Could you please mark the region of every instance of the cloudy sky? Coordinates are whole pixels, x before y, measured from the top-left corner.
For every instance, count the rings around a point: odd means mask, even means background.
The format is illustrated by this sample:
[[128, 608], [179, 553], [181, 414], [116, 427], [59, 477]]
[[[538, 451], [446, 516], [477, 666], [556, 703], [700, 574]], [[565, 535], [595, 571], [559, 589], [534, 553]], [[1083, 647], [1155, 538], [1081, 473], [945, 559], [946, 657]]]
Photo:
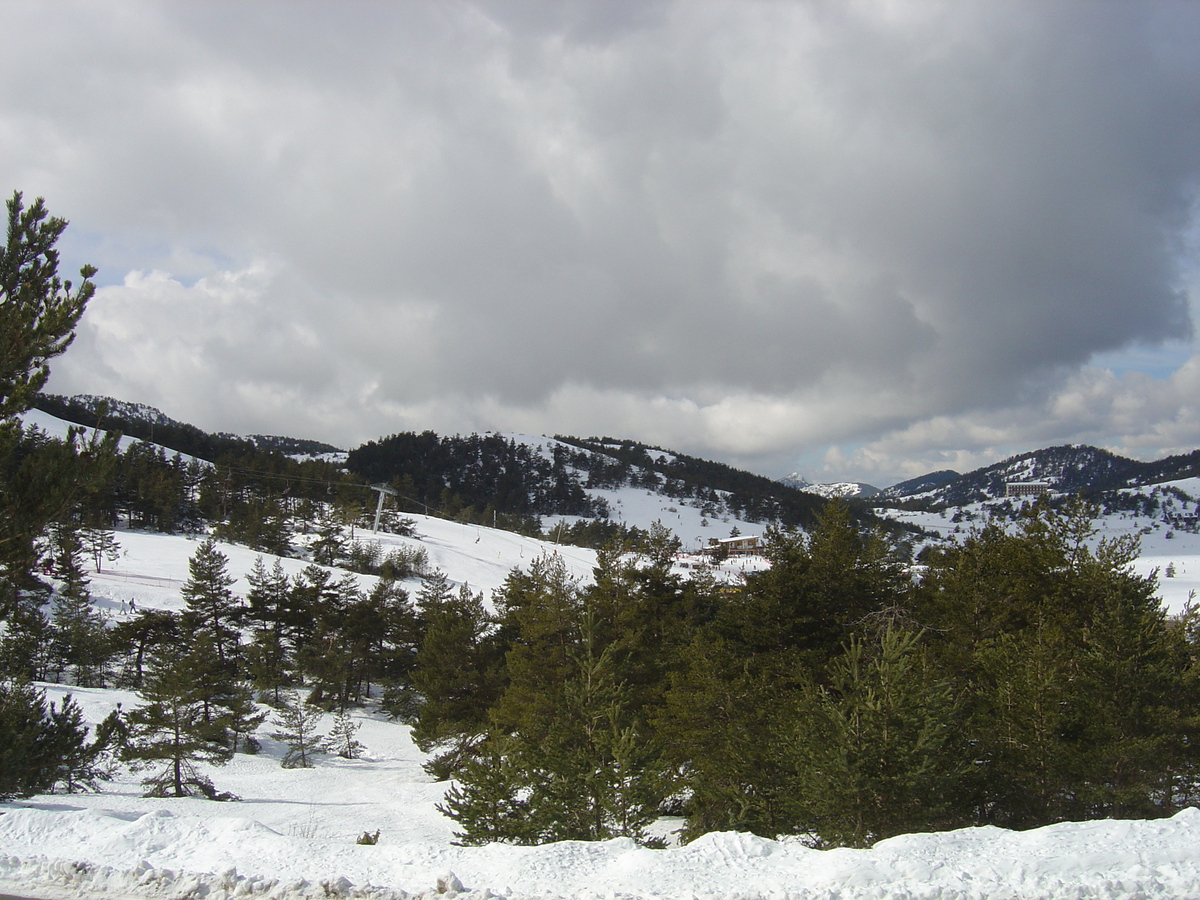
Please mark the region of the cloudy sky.
[[812, 480], [857, 479], [883, 484], [943, 467], [965, 470], [1019, 451], [1079, 441], [1146, 458], [1200, 447], [1200, 351], [1192, 331], [1200, 293], [1200, 3], [831, 0], [687, 2], [589, 0], [74, 2], [0, 4], [0, 189], [45, 197], [52, 212], [72, 221], [62, 246], [69, 264], [95, 263], [101, 285], [69, 353], [55, 363], [50, 389], [140, 401], [208, 429], [314, 437], [347, 447], [400, 430], [515, 431], [630, 437], [780, 476], [796, 469]]

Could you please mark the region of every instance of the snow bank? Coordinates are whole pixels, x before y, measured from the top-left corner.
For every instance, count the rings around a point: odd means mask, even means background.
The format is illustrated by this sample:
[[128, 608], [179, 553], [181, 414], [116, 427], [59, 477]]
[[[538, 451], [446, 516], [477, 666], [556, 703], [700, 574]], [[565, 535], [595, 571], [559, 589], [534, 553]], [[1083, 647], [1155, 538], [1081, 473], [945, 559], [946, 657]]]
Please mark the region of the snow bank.
[[657, 898], [679, 900], [756, 897], [837, 900], [885, 898], [978, 900], [1008, 898], [1175, 898], [1200, 896], [1200, 811], [1190, 809], [1164, 820], [1067, 823], [1021, 833], [986, 827], [894, 838], [866, 850], [816, 851], [798, 844], [733, 833], [710, 834], [684, 847], [650, 851], [623, 839], [595, 843], [565, 842], [537, 847], [491, 846], [473, 849], [431, 842], [367, 845], [281, 834], [247, 817], [178, 815], [161, 808], [133, 818], [98, 810], [63, 809], [9, 808], [0, 819], [0, 890], [54, 899], [92, 895], [139, 898], [330, 897], [393, 899], [442, 894], [470, 898]]

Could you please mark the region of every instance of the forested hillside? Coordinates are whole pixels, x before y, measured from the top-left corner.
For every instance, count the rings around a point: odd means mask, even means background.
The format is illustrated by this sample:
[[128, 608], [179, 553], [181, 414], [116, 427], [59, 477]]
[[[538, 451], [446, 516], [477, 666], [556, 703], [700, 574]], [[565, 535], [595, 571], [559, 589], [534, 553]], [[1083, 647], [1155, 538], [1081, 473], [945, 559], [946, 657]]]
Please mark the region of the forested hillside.
[[627, 440], [604, 438], [583, 439], [559, 435], [558, 440], [589, 452], [575, 456], [577, 463], [586, 472], [588, 486], [620, 486], [624, 484], [655, 487], [670, 497], [696, 500], [714, 505], [721, 503], [740, 516], [750, 521], [775, 522], [788, 527], [804, 527], [813, 523], [816, 512], [825, 504], [822, 499], [775, 480], [726, 465]]
[[1044, 481], [1057, 493], [1063, 496], [1080, 495], [1097, 502], [1103, 502], [1108, 494], [1128, 487], [1154, 484], [1192, 477], [1200, 473], [1200, 450], [1149, 462], [1130, 459], [1099, 448], [1083, 445], [1063, 445], [1023, 453], [961, 475], [951, 472], [939, 472], [906, 481], [883, 490], [870, 501], [877, 506], [902, 504], [927, 508], [967, 505], [1005, 497], [1007, 483], [1025, 481]]
[[420, 434], [404, 433], [369, 442], [347, 454], [346, 468], [371, 482], [390, 482], [405, 503], [418, 503], [456, 516], [464, 513], [479, 521], [490, 522], [493, 510], [529, 521], [541, 515], [562, 515], [603, 518], [608, 516], [608, 507], [586, 495], [567, 449], [553, 440], [544, 451], [499, 435], [440, 436], [428, 430]]
[[316, 456], [340, 454], [338, 449], [320, 442], [286, 437], [257, 435], [245, 437], [227, 434], [210, 434], [192, 425], [169, 418], [156, 409], [110, 398], [86, 395], [71, 397], [41, 393], [34, 398], [34, 407], [66, 421], [85, 427], [118, 432], [127, 437], [136, 438], [172, 451], [206, 460], [214, 460], [223, 454], [246, 454], [256, 450], [272, 451], [291, 456]]
[[[553, 525], [556, 540], [598, 547], [611, 540], [635, 545], [644, 540], [649, 521], [626, 522], [611, 501], [623, 490], [638, 490], [663, 498], [664, 511], [674, 503], [690, 507], [709, 520], [802, 527], [811, 524], [822, 499], [750, 472], [628, 441], [489, 435], [443, 436], [430, 432], [397, 434], [367, 443], [345, 454], [317, 442], [281, 437], [215, 435], [170, 418], [152, 408], [89, 396], [67, 398], [40, 394], [33, 399], [36, 408], [86, 427], [118, 432], [125, 438], [106, 483], [89, 496], [84, 514], [90, 525], [138, 527], [170, 532], [213, 527], [220, 536], [274, 553], [291, 553], [290, 530], [310, 530], [321, 517], [348, 525], [369, 520], [375, 497], [370, 485], [382, 483], [390, 490], [389, 511], [420, 512], [532, 534], [541, 533], [544, 517], [569, 520]], [[865, 524], [878, 522], [865, 507], [854, 507], [854, 517]]]

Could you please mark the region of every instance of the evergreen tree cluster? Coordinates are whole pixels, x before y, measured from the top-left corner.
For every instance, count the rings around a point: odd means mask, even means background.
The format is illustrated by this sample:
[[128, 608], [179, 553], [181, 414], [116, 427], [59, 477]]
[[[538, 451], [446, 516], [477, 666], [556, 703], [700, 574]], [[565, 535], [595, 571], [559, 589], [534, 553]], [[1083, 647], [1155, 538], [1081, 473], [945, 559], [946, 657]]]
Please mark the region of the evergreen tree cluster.
[[527, 523], [541, 515], [604, 516], [608, 511], [587, 495], [564, 447], [554, 444], [548, 456], [524, 444], [496, 435], [440, 436], [431, 431], [420, 433], [400, 433], [364, 445], [348, 453], [346, 467], [370, 482], [390, 482], [413, 512], [429, 508], [469, 521], [492, 525], [493, 513], [519, 517]]
[[[75, 513], [84, 522], [110, 528], [119, 526], [171, 533], [199, 533], [211, 528], [217, 536], [274, 555], [292, 555], [294, 534], [312, 531], [320, 519], [335, 518], [340, 526], [366, 523], [373, 508], [371, 489], [333, 463], [318, 459], [297, 460], [274, 451], [248, 447], [241, 452], [221, 452], [212, 460], [185, 458], [178, 453], [169, 455], [163, 447], [138, 441], [114, 453], [104, 478]], [[380, 525], [386, 529], [396, 518], [391, 509], [389, 518]]]
[[843, 504], [832, 504], [807, 536], [775, 530], [768, 541], [772, 565], [735, 590], [698, 578], [685, 582], [670, 573], [671, 538], [659, 532], [639, 562], [615, 552], [601, 553], [593, 585], [576, 585], [552, 556], [509, 576], [489, 616], [477, 597], [444, 597], [425, 609], [428, 625], [411, 674], [418, 701], [413, 733], [435, 776], [456, 779], [444, 805], [465, 843], [595, 839], [623, 835], [646, 841], [646, 824], [665, 810], [683, 815], [686, 840], [716, 829], [803, 835], [816, 846], [861, 846], [898, 833], [984, 824], [1024, 828], [1070, 819], [1164, 816], [1200, 800], [1195, 747], [1200, 718], [1200, 626], [1195, 611], [1168, 619], [1155, 598], [1156, 580], [1132, 574], [1137, 544], [1127, 539], [1096, 541], [1087, 507], [1033, 509], [1014, 531], [985, 524], [958, 545], [932, 554], [916, 579], [883, 533], [860, 530]]

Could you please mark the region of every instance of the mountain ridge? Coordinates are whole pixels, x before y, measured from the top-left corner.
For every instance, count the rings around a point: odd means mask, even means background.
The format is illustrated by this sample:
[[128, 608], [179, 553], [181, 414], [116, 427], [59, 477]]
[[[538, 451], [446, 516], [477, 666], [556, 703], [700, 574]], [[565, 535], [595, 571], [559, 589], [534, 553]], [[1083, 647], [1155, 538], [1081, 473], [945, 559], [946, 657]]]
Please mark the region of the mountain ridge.
[[1200, 475], [1200, 450], [1146, 462], [1124, 457], [1091, 445], [1069, 444], [1049, 447], [1017, 454], [964, 474], [953, 473], [948, 470], [929, 474], [883, 489], [873, 499], [876, 506], [916, 502], [931, 506], [961, 506], [1005, 497], [1009, 482], [1045, 482], [1051, 491], [1092, 497], [1118, 489], [1164, 483]]

